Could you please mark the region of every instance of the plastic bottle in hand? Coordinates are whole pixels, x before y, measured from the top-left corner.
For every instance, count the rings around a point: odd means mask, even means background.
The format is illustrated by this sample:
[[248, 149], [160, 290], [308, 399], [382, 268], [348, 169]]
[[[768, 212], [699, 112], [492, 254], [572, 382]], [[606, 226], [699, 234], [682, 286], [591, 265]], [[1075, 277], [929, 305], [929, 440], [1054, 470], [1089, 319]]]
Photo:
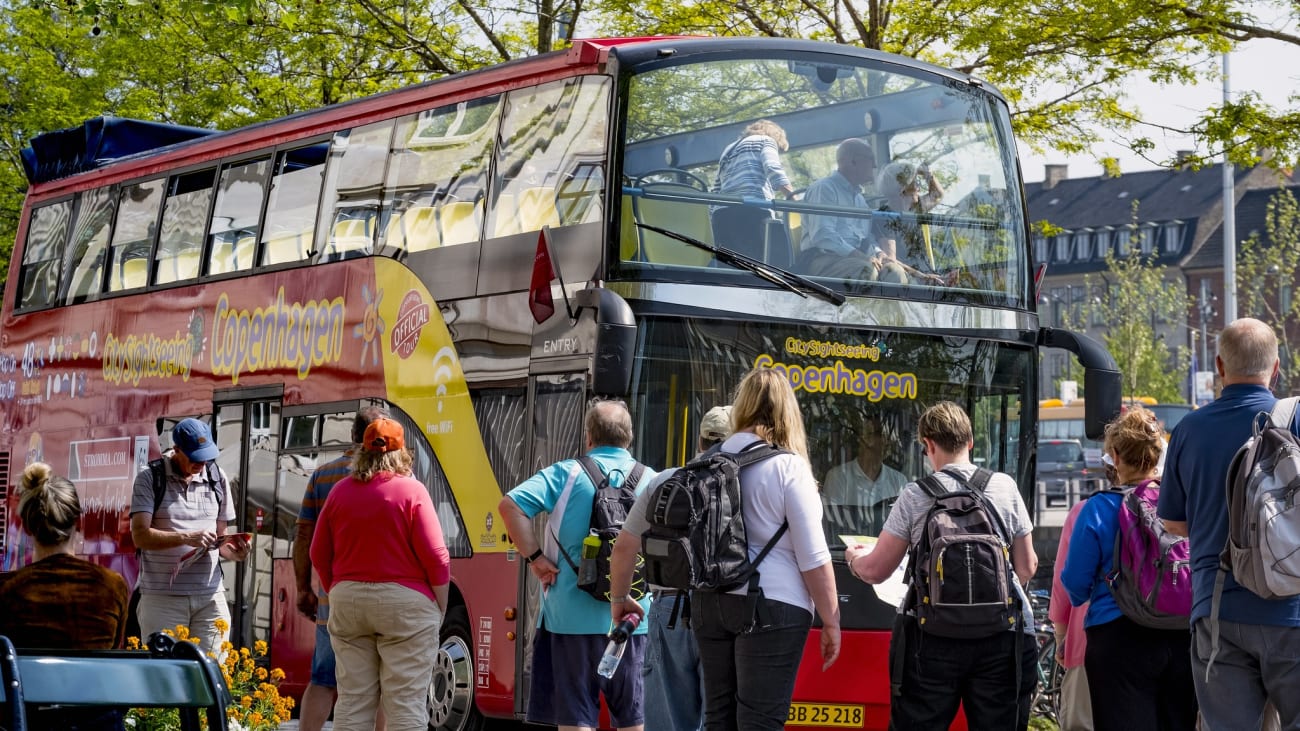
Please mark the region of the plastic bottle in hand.
[[622, 620], [608, 635], [609, 639], [605, 652], [597, 668], [598, 675], [605, 678], [612, 678], [621, 662], [628, 640], [640, 622], [640, 615], [634, 614], [627, 614]]

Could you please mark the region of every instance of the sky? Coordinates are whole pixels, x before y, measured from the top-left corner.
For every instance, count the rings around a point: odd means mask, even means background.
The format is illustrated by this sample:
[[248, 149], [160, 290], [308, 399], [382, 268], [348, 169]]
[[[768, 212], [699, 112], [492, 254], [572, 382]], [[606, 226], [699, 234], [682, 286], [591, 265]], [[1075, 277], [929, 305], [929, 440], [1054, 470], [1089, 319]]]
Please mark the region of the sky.
[[[1243, 44], [1229, 58], [1229, 87], [1233, 96], [1247, 90], [1258, 92], [1264, 100], [1277, 108], [1286, 107], [1288, 94], [1300, 92], [1300, 47], [1277, 41], [1256, 39]], [[1217, 80], [1194, 86], [1167, 86], [1146, 82], [1134, 83], [1128, 91], [1130, 99], [1141, 100], [1138, 106], [1143, 116], [1154, 122], [1172, 127], [1185, 126], [1209, 106], [1222, 104], [1224, 90], [1222, 81]], [[1027, 183], [1043, 180], [1045, 164], [1067, 164], [1070, 178], [1099, 176], [1103, 171], [1096, 158], [1111, 156], [1119, 159], [1121, 172], [1153, 169], [1157, 166], [1134, 154], [1120, 142], [1099, 144], [1091, 155], [1072, 156], [1050, 151], [1043, 155], [1035, 153], [1022, 144], [1020, 150], [1022, 169]], [[1158, 160], [1172, 158], [1178, 151], [1196, 149], [1190, 138], [1171, 134], [1155, 127], [1137, 132], [1151, 138], [1157, 146], [1148, 156]], [[1265, 12], [1258, 13], [1259, 19], [1271, 27], [1297, 32], [1296, 22], [1284, 23], [1285, 15], [1279, 10], [1276, 15]], [[1203, 58], [1200, 65], [1215, 69], [1220, 67], [1222, 56]]]

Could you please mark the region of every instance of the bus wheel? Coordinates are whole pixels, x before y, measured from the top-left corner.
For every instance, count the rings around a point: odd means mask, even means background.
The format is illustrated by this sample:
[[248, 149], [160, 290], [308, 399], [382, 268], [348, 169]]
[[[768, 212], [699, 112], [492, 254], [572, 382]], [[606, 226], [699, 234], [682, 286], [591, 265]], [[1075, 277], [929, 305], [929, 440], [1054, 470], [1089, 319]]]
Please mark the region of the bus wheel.
[[454, 606], [446, 613], [441, 631], [441, 641], [435, 663], [428, 701], [429, 715], [429, 728], [436, 731], [479, 731], [483, 725], [483, 718], [474, 704], [474, 658], [467, 612], [463, 606]]

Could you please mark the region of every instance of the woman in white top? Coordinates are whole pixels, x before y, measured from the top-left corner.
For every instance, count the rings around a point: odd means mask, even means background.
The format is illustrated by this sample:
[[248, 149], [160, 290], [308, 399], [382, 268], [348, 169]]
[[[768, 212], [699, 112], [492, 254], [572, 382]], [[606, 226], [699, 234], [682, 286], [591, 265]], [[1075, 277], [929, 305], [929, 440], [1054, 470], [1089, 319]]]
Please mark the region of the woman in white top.
[[808, 460], [805, 431], [795, 394], [783, 374], [770, 369], [757, 369], [742, 379], [732, 410], [733, 435], [722, 444], [722, 451], [736, 453], [763, 440], [787, 451], [744, 468], [740, 474], [744, 518], [751, 562], [785, 522], [789, 527], [759, 565], [761, 595], [751, 615], [745, 587], [726, 594], [698, 591], [691, 595], [691, 624], [696, 635], [705, 681], [705, 727], [711, 731], [783, 730], [801, 657], [811, 625], [814, 606], [822, 619], [820, 642], [824, 670], [838, 657], [840, 643], [840, 617], [831, 560], [821, 525], [822, 507]]

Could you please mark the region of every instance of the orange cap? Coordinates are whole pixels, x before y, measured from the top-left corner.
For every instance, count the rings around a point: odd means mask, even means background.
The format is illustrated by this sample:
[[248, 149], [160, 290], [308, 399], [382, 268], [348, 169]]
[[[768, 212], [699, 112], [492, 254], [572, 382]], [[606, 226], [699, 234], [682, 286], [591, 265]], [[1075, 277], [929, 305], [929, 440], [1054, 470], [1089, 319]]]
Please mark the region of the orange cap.
[[363, 445], [364, 449], [371, 452], [381, 453], [399, 450], [404, 448], [404, 429], [399, 423], [391, 419], [379, 418], [368, 425], [365, 431]]

